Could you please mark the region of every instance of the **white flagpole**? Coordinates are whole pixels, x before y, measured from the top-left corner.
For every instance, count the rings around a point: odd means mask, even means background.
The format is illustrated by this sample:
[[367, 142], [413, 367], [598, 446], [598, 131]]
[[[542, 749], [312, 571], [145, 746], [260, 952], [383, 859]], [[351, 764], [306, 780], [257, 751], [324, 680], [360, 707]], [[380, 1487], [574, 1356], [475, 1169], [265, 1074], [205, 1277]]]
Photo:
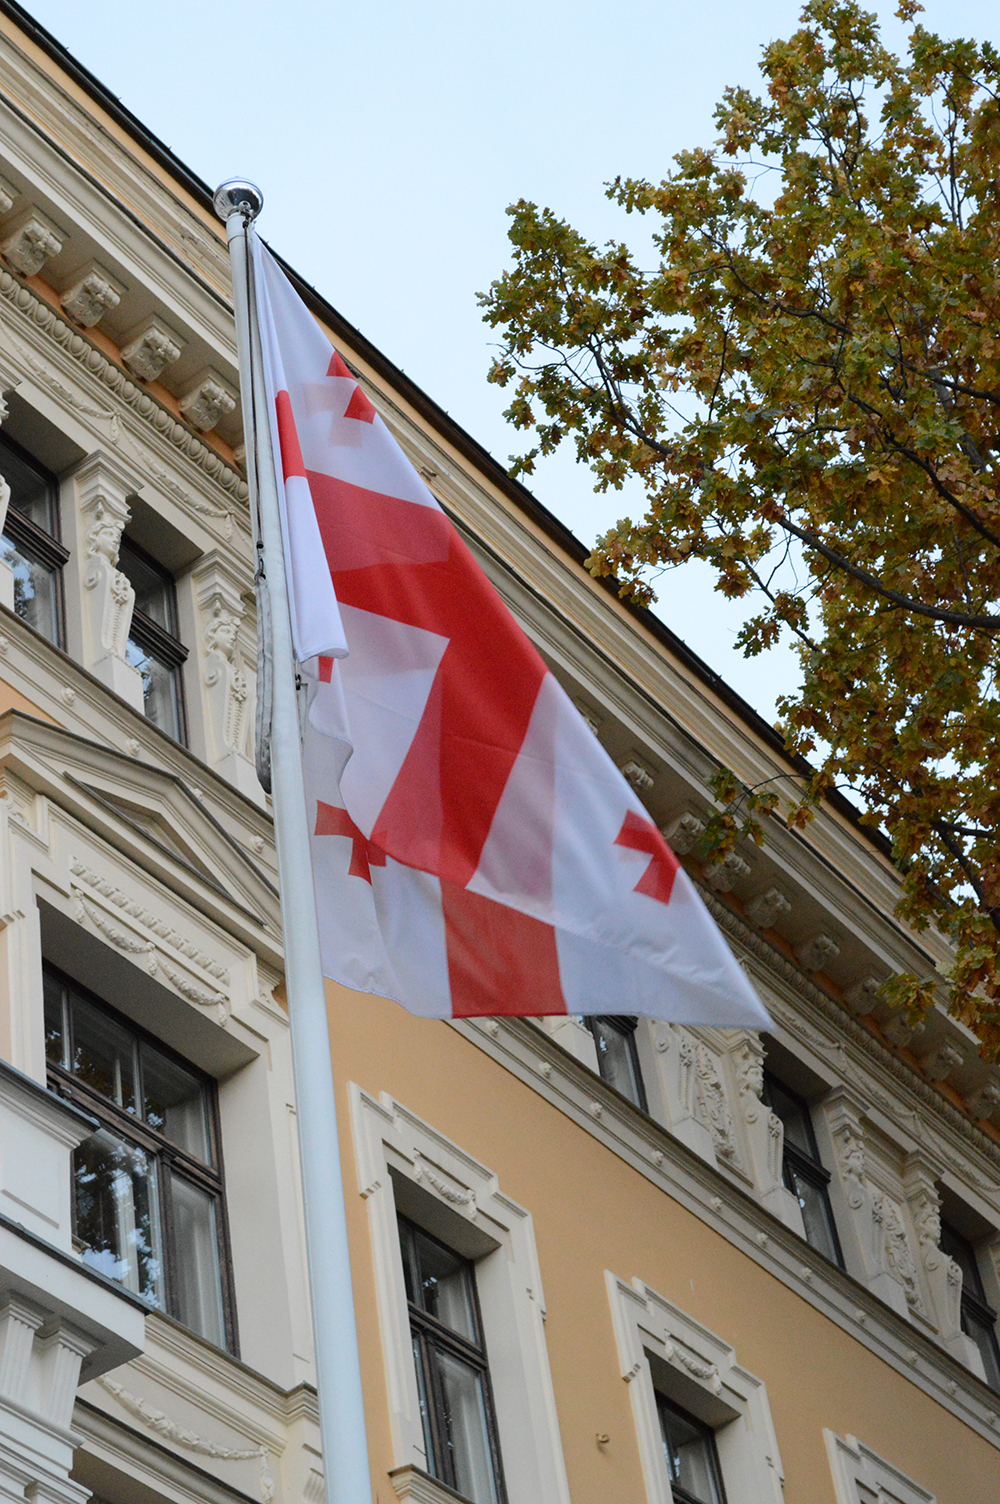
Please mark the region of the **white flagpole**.
[[254, 299], [249, 240], [264, 197], [254, 185], [236, 180], [222, 184], [215, 194], [215, 210], [226, 223], [231, 264], [251, 508], [258, 510], [270, 604], [272, 661], [272, 789], [283, 922], [285, 969], [295, 1082], [323, 1456], [327, 1504], [371, 1504], [372, 1497], [352, 1289], [326, 1005], [312, 876], [291, 634], [268, 405]]

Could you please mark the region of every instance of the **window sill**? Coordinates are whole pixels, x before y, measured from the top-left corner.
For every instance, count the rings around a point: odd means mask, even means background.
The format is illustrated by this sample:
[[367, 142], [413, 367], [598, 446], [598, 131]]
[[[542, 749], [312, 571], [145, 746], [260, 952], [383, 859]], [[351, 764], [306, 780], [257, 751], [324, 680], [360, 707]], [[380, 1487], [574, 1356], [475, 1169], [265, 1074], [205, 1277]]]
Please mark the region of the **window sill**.
[[402, 1504], [469, 1504], [467, 1498], [415, 1466], [406, 1465], [392, 1470], [389, 1475], [398, 1498]]

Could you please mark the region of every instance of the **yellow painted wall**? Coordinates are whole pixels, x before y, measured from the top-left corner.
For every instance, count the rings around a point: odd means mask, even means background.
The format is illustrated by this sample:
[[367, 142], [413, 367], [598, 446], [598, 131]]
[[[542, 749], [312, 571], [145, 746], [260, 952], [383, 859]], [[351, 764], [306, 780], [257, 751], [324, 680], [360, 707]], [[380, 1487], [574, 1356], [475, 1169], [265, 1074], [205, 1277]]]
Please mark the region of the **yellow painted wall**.
[[0, 716], [12, 709], [43, 720], [52, 721], [51, 717], [4, 680], [0, 678]]
[[[993, 1504], [1000, 1499], [1000, 1452], [631, 1168], [446, 1024], [412, 1018], [396, 1005], [329, 986], [330, 1018], [343, 1139], [344, 1166], [373, 1470], [376, 1483], [392, 1465], [366, 1206], [360, 1197], [346, 1105], [346, 1082], [352, 1079], [375, 1096], [385, 1090], [499, 1174], [501, 1189], [532, 1212], [547, 1306], [547, 1342], [573, 1504], [646, 1504], [631, 1408], [620, 1372], [604, 1279], [605, 1268], [628, 1280], [636, 1275], [735, 1347], [738, 1362], [765, 1382], [784, 1466], [786, 1504], [835, 1504], [823, 1429], [856, 1436], [936, 1495], [940, 1504]], [[729, 1480], [730, 1504], [739, 1504], [738, 1480]], [[608, 1432], [611, 1444], [600, 1450], [594, 1437]]]

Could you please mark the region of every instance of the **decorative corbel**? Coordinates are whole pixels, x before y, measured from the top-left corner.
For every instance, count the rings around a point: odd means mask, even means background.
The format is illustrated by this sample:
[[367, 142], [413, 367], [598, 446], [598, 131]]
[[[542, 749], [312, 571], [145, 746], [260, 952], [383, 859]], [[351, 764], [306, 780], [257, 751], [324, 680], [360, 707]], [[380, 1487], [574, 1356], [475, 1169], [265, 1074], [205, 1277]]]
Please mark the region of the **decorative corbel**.
[[142, 380], [151, 381], [158, 380], [167, 365], [171, 364], [179, 358], [185, 342], [156, 314], [152, 314], [134, 326], [124, 337], [121, 347], [123, 361], [131, 372]]
[[929, 1295], [930, 1312], [942, 1345], [981, 1378], [985, 1377], [981, 1355], [974, 1342], [961, 1330], [962, 1273], [960, 1268], [940, 1247], [941, 1230], [940, 1197], [937, 1186], [941, 1172], [922, 1153], [909, 1155], [903, 1169], [903, 1185], [917, 1237], [919, 1262]]
[[117, 569], [121, 536], [130, 516], [129, 498], [140, 490], [132, 474], [115, 456], [96, 450], [77, 467], [73, 474], [83, 542], [84, 630], [84, 663], [95, 676], [139, 710], [144, 709], [141, 674], [125, 658], [135, 599], [134, 590], [125, 575]]
[[250, 742], [254, 716], [255, 674], [249, 666], [255, 661], [253, 641], [246, 639], [245, 610], [241, 581], [218, 552], [203, 556], [192, 572], [204, 694], [207, 755], [215, 769], [253, 799], [262, 798], [253, 765]]
[[909, 1274], [900, 1237], [906, 1238], [895, 1205], [870, 1178], [865, 1133], [862, 1122], [865, 1105], [862, 1098], [848, 1087], [840, 1086], [823, 1100], [822, 1111], [835, 1154], [835, 1173], [830, 1186], [831, 1196], [841, 1209], [838, 1226], [848, 1271], [864, 1282], [873, 1293], [904, 1316], [909, 1317], [911, 1306], [904, 1280]]
[[214, 368], [206, 368], [189, 383], [179, 401], [179, 408], [188, 421], [199, 431], [205, 432], [215, 428], [218, 423], [235, 410], [237, 397], [229, 384]]
[[91, 260], [73, 274], [61, 295], [62, 307], [71, 319], [83, 328], [95, 327], [108, 312], [112, 312], [118, 305], [125, 288], [109, 271], [96, 261]]
[[0, 243], [0, 248], [9, 263], [24, 276], [33, 276], [40, 272], [47, 261], [59, 255], [67, 236], [48, 217], [33, 205], [29, 204], [19, 212], [8, 226]]
[[800, 1236], [805, 1235], [802, 1213], [796, 1198], [785, 1186], [783, 1180], [783, 1124], [762, 1100], [764, 1077], [765, 1047], [758, 1032], [749, 1030], [733, 1031], [730, 1048], [735, 1070], [740, 1105], [749, 1147], [752, 1172], [762, 1204]]

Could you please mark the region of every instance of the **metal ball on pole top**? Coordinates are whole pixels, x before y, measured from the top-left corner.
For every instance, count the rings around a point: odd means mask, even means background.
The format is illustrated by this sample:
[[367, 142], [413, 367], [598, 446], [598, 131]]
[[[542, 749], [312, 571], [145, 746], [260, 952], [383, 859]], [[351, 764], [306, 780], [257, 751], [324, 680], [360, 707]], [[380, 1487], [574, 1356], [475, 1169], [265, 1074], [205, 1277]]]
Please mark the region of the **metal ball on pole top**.
[[326, 1004], [312, 877], [300, 740], [296, 684], [270, 415], [254, 293], [253, 225], [263, 206], [263, 193], [250, 181], [232, 178], [219, 186], [212, 202], [226, 228], [231, 263], [248, 482], [262, 560], [270, 626], [270, 734], [270, 769], [282, 909], [285, 967], [302, 1172], [308, 1261], [327, 1504], [370, 1504], [372, 1496], [353, 1299]]

